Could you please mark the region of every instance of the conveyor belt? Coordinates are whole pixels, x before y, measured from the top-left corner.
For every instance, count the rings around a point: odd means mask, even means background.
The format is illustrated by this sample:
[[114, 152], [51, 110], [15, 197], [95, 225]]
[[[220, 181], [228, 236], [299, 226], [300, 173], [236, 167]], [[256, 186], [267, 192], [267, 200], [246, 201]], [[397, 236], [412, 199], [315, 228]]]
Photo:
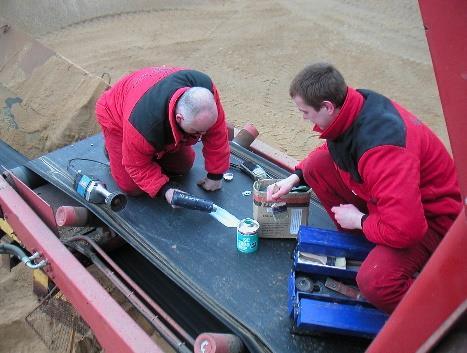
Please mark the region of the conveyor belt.
[[14, 168], [18, 166], [24, 165], [29, 161], [26, 157], [17, 151], [0, 139], [0, 166], [6, 169], [10, 169]]
[[153, 300], [192, 337], [196, 338], [200, 333], [207, 332], [230, 333], [231, 331], [216, 318], [207, 311], [189, 295], [152, 264], [128, 244], [111, 252], [110, 255], [112, 258]]
[[[298, 353], [303, 352], [363, 352], [368, 342], [350, 338], [294, 336], [289, 333], [290, 325], [287, 310], [287, 279], [292, 265], [291, 254], [295, 244], [295, 240], [269, 240], [261, 239], [259, 252], [252, 254], [241, 254], [236, 250], [235, 229], [225, 227], [206, 214], [196, 211], [172, 208], [159, 198], [140, 197], [129, 199], [127, 207], [119, 213], [114, 213], [104, 206], [86, 205], [97, 215], [128, 242], [134, 248], [227, 327], [242, 338], [250, 352]], [[86, 158], [107, 163], [103, 153], [103, 142], [100, 134], [71, 145], [29, 162], [29, 167], [66, 193], [80, 201], [72, 189], [72, 179], [66, 171], [70, 160], [74, 158]], [[239, 170], [232, 170], [235, 179], [229, 183], [225, 182], [222, 191], [208, 193], [196, 186], [195, 182], [205, 175], [200, 147], [197, 145], [197, 158], [194, 167], [187, 176], [179, 180], [183, 189], [198, 196], [208, 198], [240, 218], [252, 217], [252, 197], [242, 196], [242, 191], [251, 190], [252, 181]], [[73, 166], [106, 182], [110, 190], [116, 189], [106, 165], [87, 161], [73, 160]], [[321, 219], [329, 225], [321, 211], [317, 210], [312, 219]]]

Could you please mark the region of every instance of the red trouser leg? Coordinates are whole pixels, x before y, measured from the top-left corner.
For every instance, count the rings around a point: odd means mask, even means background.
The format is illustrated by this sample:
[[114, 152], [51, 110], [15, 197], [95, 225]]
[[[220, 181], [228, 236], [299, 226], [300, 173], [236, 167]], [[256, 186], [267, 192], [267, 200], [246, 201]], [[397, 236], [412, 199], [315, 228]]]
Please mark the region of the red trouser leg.
[[126, 193], [130, 195], [135, 196], [142, 194], [143, 192], [137, 185], [129, 175], [126, 171], [122, 164], [122, 160], [123, 156], [122, 151], [122, 138], [121, 133], [103, 128], [102, 130], [105, 138], [105, 146], [109, 157], [111, 174], [113, 178], [121, 190]]
[[[109, 156], [110, 166], [112, 176], [121, 190], [128, 194], [135, 196], [142, 194], [143, 192], [136, 184], [126, 171], [122, 164], [122, 138], [116, 130], [109, 130], [104, 127], [102, 129], [105, 139], [105, 145]], [[166, 174], [174, 174], [178, 175], [185, 174], [192, 168], [195, 157], [195, 152], [191, 146], [182, 146], [179, 150], [173, 153], [167, 153], [160, 159], [153, 163], [158, 163]]]
[[405, 249], [397, 249], [381, 245], [377, 245], [369, 254], [361, 266], [357, 276], [357, 283], [363, 295], [374, 305], [378, 308], [389, 313], [392, 312], [410, 287], [415, 279], [413, 274], [420, 272], [439, 243], [442, 239], [441, 235], [430, 228], [421, 242], [413, 247]]
[[314, 151], [310, 157], [306, 159], [306, 162], [303, 166], [303, 176], [305, 181], [314, 191], [325, 209], [339, 230], [343, 230], [335, 220], [333, 212], [331, 212], [331, 207], [343, 204], [353, 204], [362, 212], [367, 213], [367, 209], [366, 202], [362, 199], [358, 197], [344, 184], [328, 151], [324, 149], [319, 149]]
[[[429, 224], [430, 228], [422, 242], [409, 249], [396, 249], [381, 245], [377, 245], [369, 254], [362, 264], [357, 276], [357, 283], [364, 296], [376, 307], [387, 312], [392, 312], [414, 281], [414, 274], [422, 269], [441, 239], [440, 232], [435, 231]], [[342, 229], [336, 222], [330, 208], [342, 204], [351, 203], [363, 212], [367, 214], [367, 208], [364, 200], [358, 197], [344, 184], [328, 151], [323, 149], [317, 149], [303, 166], [303, 175], [306, 182], [314, 191], [322, 204], [339, 229], [348, 232], [349, 230]]]
[[99, 101], [96, 105], [96, 114], [97, 120], [101, 127], [104, 136], [105, 144], [109, 159], [111, 174], [114, 180], [122, 191], [131, 195], [137, 195], [142, 193], [142, 192], [125, 170], [122, 164], [122, 146], [123, 138], [121, 129], [112, 127], [106, 124], [110, 119], [104, 105], [100, 104]]

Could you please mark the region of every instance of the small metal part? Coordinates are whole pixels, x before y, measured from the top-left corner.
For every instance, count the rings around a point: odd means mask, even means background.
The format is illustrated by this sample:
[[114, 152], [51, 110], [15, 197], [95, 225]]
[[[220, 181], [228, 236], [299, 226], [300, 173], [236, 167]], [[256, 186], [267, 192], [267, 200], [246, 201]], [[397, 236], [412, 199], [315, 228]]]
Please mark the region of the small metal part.
[[251, 195], [251, 191], [249, 190], [245, 190], [247, 191], [243, 191], [242, 194], [244, 196], [250, 196]]
[[299, 186], [293, 187], [290, 192], [292, 193], [299, 192], [307, 192], [309, 189], [309, 187], [305, 185], [301, 185]]
[[354, 299], [358, 300], [362, 298], [362, 296], [360, 292], [357, 288], [345, 284], [328, 277], [325, 282], [325, 287], [326, 287], [343, 295]]
[[240, 169], [244, 172], [254, 180], [258, 180], [267, 179], [269, 178], [269, 176], [263, 168], [259, 165], [247, 160], [248, 161], [243, 161], [240, 165]]
[[223, 179], [227, 181], [232, 181], [234, 176], [233, 173], [229, 172], [227, 172], [223, 174]]
[[210, 213], [210, 215], [227, 227], [236, 227], [239, 225], [240, 221], [239, 219], [224, 209], [214, 204], [214, 211]]
[[314, 282], [312, 291], [317, 293], [322, 292], [323, 292], [324, 288], [324, 286], [322, 282], [321, 281], [318, 281]]
[[313, 282], [309, 279], [306, 277], [297, 277], [295, 280], [295, 286], [298, 291], [307, 292], [312, 292], [313, 290]]
[[26, 263], [27, 267], [31, 268], [32, 269], [40, 269], [46, 266], [47, 265], [47, 261], [45, 260], [41, 260], [38, 264], [34, 263], [34, 264], [30, 262]]

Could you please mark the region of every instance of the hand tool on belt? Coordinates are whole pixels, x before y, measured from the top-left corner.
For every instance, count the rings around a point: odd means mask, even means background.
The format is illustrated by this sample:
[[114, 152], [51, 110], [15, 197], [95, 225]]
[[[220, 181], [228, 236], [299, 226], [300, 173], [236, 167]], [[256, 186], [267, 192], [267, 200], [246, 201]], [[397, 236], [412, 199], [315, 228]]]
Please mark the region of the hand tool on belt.
[[209, 213], [213, 217], [222, 224], [227, 227], [237, 227], [239, 223], [239, 219], [224, 209], [215, 204], [211, 201], [203, 199], [187, 193], [175, 190], [173, 195], [171, 205], [178, 206], [184, 208], [193, 210], [197, 210]]
[[126, 206], [127, 200], [125, 195], [120, 192], [109, 192], [103, 182], [94, 178], [84, 174], [80, 171], [77, 171], [74, 178], [74, 188], [77, 193], [90, 203], [101, 204], [105, 204], [110, 207], [111, 210], [117, 212], [121, 210]]
[[270, 178], [266, 171], [265, 171], [263, 167], [250, 161], [246, 160], [247, 161], [243, 161], [239, 164], [231, 163], [231, 167], [239, 169], [249, 176], [251, 179], [256, 180], [266, 179]]

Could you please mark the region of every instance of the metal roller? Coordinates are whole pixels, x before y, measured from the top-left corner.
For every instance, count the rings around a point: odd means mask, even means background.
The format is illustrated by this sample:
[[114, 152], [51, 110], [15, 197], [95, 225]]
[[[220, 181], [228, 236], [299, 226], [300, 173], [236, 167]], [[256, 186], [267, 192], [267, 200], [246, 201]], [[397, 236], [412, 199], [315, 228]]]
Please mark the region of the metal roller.
[[241, 353], [245, 351], [245, 348], [240, 338], [232, 334], [208, 333], [201, 333], [196, 339], [194, 347], [194, 353]]

